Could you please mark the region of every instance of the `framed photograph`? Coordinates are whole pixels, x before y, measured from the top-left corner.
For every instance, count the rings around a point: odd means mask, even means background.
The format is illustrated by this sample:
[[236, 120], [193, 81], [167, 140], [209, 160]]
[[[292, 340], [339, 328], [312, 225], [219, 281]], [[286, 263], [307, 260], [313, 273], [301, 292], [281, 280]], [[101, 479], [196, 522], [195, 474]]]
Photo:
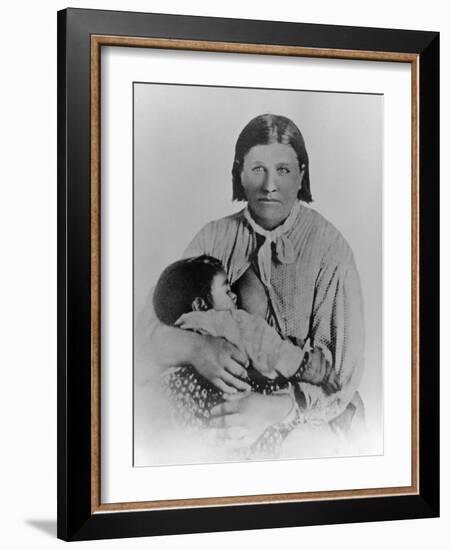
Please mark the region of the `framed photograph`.
[[439, 515], [439, 170], [439, 34], [430, 32], [72, 9], [58, 12], [58, 345], [58, 538], [78, 540], [431, 517]]

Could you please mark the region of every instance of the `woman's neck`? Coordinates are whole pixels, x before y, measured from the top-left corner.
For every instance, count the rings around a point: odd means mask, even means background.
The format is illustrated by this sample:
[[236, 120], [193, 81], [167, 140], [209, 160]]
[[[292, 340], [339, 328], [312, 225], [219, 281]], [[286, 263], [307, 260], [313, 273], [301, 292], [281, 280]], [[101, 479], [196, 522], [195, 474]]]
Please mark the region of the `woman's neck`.
[[293, 210], [297, 205], [295, 204], [291, 210], [288, 216], [283, 217], [282, 219], [278, 219], [270, 220], [262, 218], [257, 215], [248, 207], [249, 214], [255, 223], [265, 231], [272, 231], [284, 224], [293, 212]]
[[257, 225], [258, 225], [263, 229], [267, 231], [271, 231], [275, 229], [284, 223], [286, 218], [281, 220], [277, 222], [270, 222], [266, 220], [262, 220], [255, 216], [251, 213], [252, 217]]

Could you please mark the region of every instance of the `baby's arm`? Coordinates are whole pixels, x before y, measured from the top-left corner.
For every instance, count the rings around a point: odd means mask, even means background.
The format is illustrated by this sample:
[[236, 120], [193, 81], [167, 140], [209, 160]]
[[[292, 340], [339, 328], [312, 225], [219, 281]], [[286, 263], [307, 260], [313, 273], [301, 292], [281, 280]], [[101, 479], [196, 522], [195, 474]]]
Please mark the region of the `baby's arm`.
[[285, 340], [262, 318], [258, 316], [250, 314], [243, 310], [235, 310], [233, 316], [239, 329], [246, 352], [250, 359], [255, 369], [265, 376], [271, 378], [275, 378], [280, 375], [288, 379], [299, 369], [303, 361], [304, 355], [304, 349], [291, 343], [290, 341]]
[[212, 310], [204, 312], [192, 312], [182, 315], [175, 326], [187, 333], [196, 333], [204, 338], [205, 344], [212, 342], [217, 350], [218, 359], [214, 361], [202, 361], [198, 358], [190, 362], [196, 371], [219, 389], [227, 393], [234, 393], [238, 390], [243, 391], [251, 390], [249, 384], [243, 380], [247, 378], [247, 368], [248, 360], [235, 334], [235, 338], [230, 338], [220, 330], [220, 324], [218, 320], [218, 314], [229, 314], [229, 312], [218, 312]]
[[294, 382], [307, 382], [314, 385], [323, 386], [327, 393], [332, 393], [339, 389], [337, 376], [333, 367], [320, 348], [311, 348], [309, 339], [301, 346], [296, 345], [287, 340], [282, 339], [280, 335], [263, 319], [238, 309], [234, 314], [237, 319], [246, 349], [255, 369], [264, 375], [270, 378], [281, 376]]

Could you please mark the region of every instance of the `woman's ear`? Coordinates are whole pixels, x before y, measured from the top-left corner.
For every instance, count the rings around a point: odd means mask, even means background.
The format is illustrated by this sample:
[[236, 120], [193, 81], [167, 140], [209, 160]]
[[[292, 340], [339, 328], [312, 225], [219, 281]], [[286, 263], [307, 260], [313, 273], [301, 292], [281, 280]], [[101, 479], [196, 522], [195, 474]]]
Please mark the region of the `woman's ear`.
[[204, 311], [208, 310], [208, 307], [204, 299], [200, 297], [197, 297], [193, 300], [192, 305], [192, 310], [195, 311]]

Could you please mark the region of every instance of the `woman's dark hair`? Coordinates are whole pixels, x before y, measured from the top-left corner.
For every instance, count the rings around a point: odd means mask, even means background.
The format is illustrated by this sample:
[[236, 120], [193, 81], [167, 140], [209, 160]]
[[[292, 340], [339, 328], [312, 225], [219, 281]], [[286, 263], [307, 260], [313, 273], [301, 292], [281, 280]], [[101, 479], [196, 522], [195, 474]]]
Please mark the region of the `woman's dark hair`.
[[166, 267], [160, 276], [153, 294], [153, 304], [155, 312], [159, 320], [168, 325], [174, 325], [181, 315], [193, 311], [192, 302], [197, 298], [202, 298], [209, 308], [213, 307], [210, 294], [212, 282], [216, 274], [224, 271], [222, 263], [215, 258], [206, 255], [180, 260], [173, 263]]
[[309, 169], [309, 161], [303, 137], [299, 129], [289, 118], [280, 115], [266, 114], [262, 114], [252, 119], [244, 128], [241, 132], [236, 143], [234, 160], [232, 170], [233, 192], [233, 200], [246, 200], [246, 196], [241, 181], [241, 174], [243, 167], [244, 158], [251, 148], [257, 145], [266, 145], [274, 143], [278, 143], [290, 145], [296, 153], [298, 159], [300, 171], [304, 170], [304, 174], [301, 188], [298, 193], [298, 199], [308, 203], [312, 202], [312, 198], [310, 190]]

